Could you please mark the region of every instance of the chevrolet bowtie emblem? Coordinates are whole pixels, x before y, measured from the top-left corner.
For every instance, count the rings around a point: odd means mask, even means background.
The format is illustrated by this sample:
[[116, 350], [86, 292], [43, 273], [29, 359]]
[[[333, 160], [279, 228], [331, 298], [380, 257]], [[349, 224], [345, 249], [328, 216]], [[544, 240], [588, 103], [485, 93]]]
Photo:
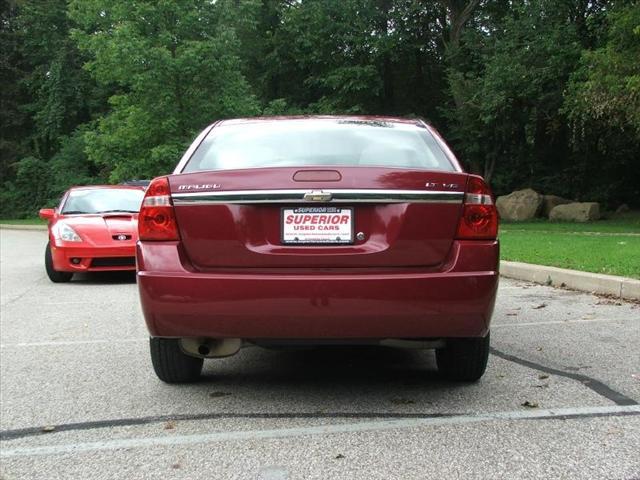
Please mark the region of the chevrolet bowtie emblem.
[[331, 201], [332, 195], [330, 192], [326, 192], [319, 190], [321, 191], [311, 191], [304, 194], [304, 201], [323, 202]]

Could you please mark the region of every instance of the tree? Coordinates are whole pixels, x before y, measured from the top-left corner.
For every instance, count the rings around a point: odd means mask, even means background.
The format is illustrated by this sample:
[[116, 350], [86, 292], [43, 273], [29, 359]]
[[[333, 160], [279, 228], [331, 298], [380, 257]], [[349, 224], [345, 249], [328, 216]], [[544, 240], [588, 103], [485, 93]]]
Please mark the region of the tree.
[[3, 181], [15, 176], [15, 162], [26, 153], [23, 138], [29, 134], [30, 128], [27, 115], [22, 111], [21, 106], [27, 102], [28, 98], [25, 90], [21, 87], [20, 80], [26, 75], [24, 62], [19, 46], [22, 41], [22, 36], [17, 26], [18, 9], [6, 0], [1, 0], [0, 5], [0, 177]]
[[452, 126], [452, 139], [478, 172], [490, 180], [497, 172], [496, 187], [501, 190], [515, 184], [531, 185], [546, 173], [545, 163], [555, 164], [566, 152], [566, 123], [561, 114], [564, 87], [579, 58], [580, 46], [574, 25], [569, 21], [567, 12], [556, 2], [533, 0], [513, 6], [499, 23], [485, 30], [472, 29], [465, 34], [465, 44], [476, 46], [465, 67], [466, 71], [450, 70], [452, 96], [459, 99], [447, 113]]
[[640, 139], [640, 4], [635, 4], [612, 12], [609, 16], [610, 28], [606, 44], [600, 48], [584, 51], [581, 61], [581, 66], [574, 73], [570, 90], [567, 95], [567, 110], [575, 121], [582, 123], [586, 121], [596, 120], [611, 127], [626, 131]]
[[[83, 69], [84, 58], [69, 35], [71, 23], [67, 17], [67, 4], [65, 0], [36, 0], [29, 2], [2, 2], [2, 31], [0, 37], [2, 48], [0, 97], [1, 101], [0, 116], [2, 123], [0, 143], [2, 185], [3, 189], [2, 216], [31, 215], [49, 198], [52, 175], [48, 163], [60, 150], [64, 141], [76, 128], [104, 110], [106, 105], [106, 95]], [[87, 169], [86, 157], [82, 155], [74, 158], [74, 163], [69, 164], [70, 171]], [[32, 173], [34, 177], [30, 183], [28, 178]]]
[[583, 191], [589, 191], [593, 197], [607, 200], [609, 204], [636, 203], [634, 199], [640, 198], [640, 61], [640, 5], [636, 2], [622, 2], [619, 6], [608, 11], [605, 22], [609, 27], [601, 30], [601, 38], [594, 49], [583, 51], [580, 64], [574, 71], [565, 94], [564, 113], [568, 116], [573, 133], [571, 140], [575, 161], [572, 171], [573, 182]]
[[189, 142], [199, 130], [216, 119], [258, 114], [258, 104], [241, 72], [240, 47], [233, 26], [227, 21], [234, 13], [234, 2], [195, 0], [176, 2], [167, 0], [131, 2], [127, 0], [73, 0], [70, 5], [70, 15], [81, 27], [73, 33], [81, 49], [93, 56], [86, 66], [99, 84], [113, 87], [118, 90], [110, 99], [111, 112], [99, 119], [95, 131], [87, 133], [87, 152], [90, 160], [105, 167], [114, 181], [134, 177], [150, 177], [171, 171]]

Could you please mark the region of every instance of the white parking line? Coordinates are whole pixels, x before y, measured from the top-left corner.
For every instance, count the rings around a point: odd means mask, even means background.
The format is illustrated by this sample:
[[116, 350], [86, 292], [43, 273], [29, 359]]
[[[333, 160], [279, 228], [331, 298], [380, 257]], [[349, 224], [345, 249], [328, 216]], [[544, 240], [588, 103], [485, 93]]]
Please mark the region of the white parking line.
[[69, 346], [105, 344], [109, 344], [130, 343], [148, 341], [148, 338], [137, 338], [133, 339], [121, 339], [99, 340], [90, 340], [68, 341], [31, 342], [29, 343], [14, 343], [0, 344], [0, 348], [38, 347], [46, 347]]
[[400, 419], [317, 426], [262, 430], [215, 432], [203, 434], [179, 435], [166, 435], [157, 437], [135, 438], [128, 438], [90, 442], [68, 443], [29, 447], [3, 448], [0, 452], [0, 458], [35, 456], [46, 456], [66, 454], [74, 454], [97, 451], [110, 451], [135, 448], [201, 444], [207, 443], [264, 439], [275, 439], [314, 435], [383, 431], [387, 430], [430, 426], [451, 425], [498, 421], [542, 419], [548, 419], [568, 417], [586, 417], [625, 414], [640, 414], [640, 404], [630, 406], [608, 406], [529, 411], [512, 411], [470, 415], [460, 415], [448, 417]]
[[492, 323], [490, 328], [503, 327], [514, 327], [535, 326], [544, 325], [573, 324], [590, 323], [603, 322], [607, 322], [624, 321], [624, 319], [585, 319], [583, 320], [568, 320], [550, 321], [532, 322], [510, 323]]

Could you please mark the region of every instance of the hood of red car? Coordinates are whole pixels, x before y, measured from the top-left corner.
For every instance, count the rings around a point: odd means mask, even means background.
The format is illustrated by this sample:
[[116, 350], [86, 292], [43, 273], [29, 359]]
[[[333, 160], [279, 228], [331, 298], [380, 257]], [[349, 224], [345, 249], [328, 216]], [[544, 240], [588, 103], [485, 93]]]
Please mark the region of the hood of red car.
[[124, 243], [133, 242], [137, 241], [137, 226], [138, 214], [126, 214], [121, 214], [82, 215], [60, 216], [57, 220], [70, 226], [81, 236], [83, 240], [98, 244], [107, 242], [120, 241]]

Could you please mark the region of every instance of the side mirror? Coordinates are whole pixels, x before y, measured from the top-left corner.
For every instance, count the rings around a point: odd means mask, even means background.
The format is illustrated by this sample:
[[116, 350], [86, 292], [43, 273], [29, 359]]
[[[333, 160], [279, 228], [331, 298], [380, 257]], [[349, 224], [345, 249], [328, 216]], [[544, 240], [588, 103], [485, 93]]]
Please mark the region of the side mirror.
[[40, 209], [39, 213], [39, 217], [44, 220], [48, 220], [54, 217], [55, 211], [56, 210], [49, 208], [45, 209]]

